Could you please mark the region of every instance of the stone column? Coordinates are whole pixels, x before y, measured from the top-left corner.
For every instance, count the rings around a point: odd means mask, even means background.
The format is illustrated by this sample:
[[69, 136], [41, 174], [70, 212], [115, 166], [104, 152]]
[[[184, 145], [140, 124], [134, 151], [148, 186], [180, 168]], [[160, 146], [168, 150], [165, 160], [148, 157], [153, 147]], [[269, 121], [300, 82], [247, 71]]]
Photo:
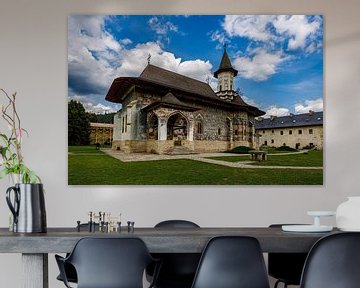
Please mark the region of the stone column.
[[228, 118], [229, 122], [229, 129], [230, 147], [229, 147], [230, 149], [234, 148], [233, 137], [233, 120], [230, 118]]
[[158, 140], [167, 140], [167, 128], [166, 121], [165, 117], [159, 117], [158, 120]]
[[189, 122], [188, 133], [188, 139], [189, 141], [193, 141], [193, 135], [194, 125], [194, 121], [190, 120]]
[[259, 148], [255, 146], [257, 146], [255, 140], [255, 122], [252, 126], [252, 142], [253, 148], [257, 149]]

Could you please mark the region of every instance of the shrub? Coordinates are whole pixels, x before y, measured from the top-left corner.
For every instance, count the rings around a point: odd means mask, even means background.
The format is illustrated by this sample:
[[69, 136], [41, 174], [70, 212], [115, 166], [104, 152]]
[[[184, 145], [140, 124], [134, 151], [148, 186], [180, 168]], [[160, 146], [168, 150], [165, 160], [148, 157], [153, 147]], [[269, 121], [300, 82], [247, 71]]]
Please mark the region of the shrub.
[[244, 154], [248, 154], [250, 150], [254, 150], [255, 149], [245, 146], [238, 146], [236, 147], [231, 150], [227, 151], [229, 153]]
[[278, 151], [283, 151], [294, 152], [298, 151], [297, 149], [289, 147], [290, 146], [282, 146], [275, 149]]

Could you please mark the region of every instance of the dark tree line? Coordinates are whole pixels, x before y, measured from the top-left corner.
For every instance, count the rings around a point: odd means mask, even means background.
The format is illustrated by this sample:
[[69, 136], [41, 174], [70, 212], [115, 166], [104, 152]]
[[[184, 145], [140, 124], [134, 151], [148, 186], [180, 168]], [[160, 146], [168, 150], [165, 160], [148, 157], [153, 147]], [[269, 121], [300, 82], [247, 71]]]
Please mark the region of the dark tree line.
[[115, 113], [99, 114], [91, 113], [87, 112], [87, 113], [89, 117], [90, 122], [99, 123], [104, 123], [113, 124], [114, 117]]
[[98, 114], [86, 112], [85, 109], [81, 103], [73, 100], [68, 101], [68, 145], [89, 145], [90, 127], [90, 122], [101, 123], [108, 123], [112, 124], [115, 113], [103, 114]]
[[90, 126], [90, 120], [82, 104], [79, 102], [72, 100], [68, 102], [68, 145], [85, 145], [89, 144]]

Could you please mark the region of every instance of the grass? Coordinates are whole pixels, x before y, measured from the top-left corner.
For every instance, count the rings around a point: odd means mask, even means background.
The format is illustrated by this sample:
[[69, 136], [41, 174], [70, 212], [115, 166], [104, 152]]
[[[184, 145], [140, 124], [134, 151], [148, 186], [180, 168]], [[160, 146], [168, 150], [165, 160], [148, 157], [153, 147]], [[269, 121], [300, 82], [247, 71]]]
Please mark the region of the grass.
[[[306, 154], [291, 154], [277, 153], [277, 155], [267, 155], [267, 161], [257, 162], [252, 162], [251, 165], [266, 166], [286, 166], [309, 167], [323, 167], [323, 151], [316, 150], [310, 151]], [[243, 156], [231, 156], [225, 157], [227, 156], [217, 157], [209, 157], [210, 159], [231, 162], [250, 161], [249, 155]]]
[[254, 162], [253, 165], [268, 166], [287, 166], [310, 167], [323, 167], [323, 150], [315, 150], [313, 151], [309, 151], [308, 153], [283, 155], [279, 154], [280, 155], [268, 155], [267, 161], [259, 162]]
[[249, 155], [244, 155], [242, 156], [225, 156], [209, 157], [205, 157], [208, 159], [218, 160], [223, 161], [231, 162], [248, 161], [250, 160]]
[[323, 170], [309, 170], [299, 169], [294, 170], [284, 169], [277, 169], [275, 173], [273, 169], [239, 169], [185, 159], [138, 162], [122, 162], [105, 154], [102, 156], [86, 154], [87, 148], [84, 149], [69, 147], [69, 152], [76, 153], [68, 155], [68, 181], [69, 185], [176, 185], [323, 185]]
[[288, 153], [299, 152], [299, 150], [294, 149], [294, 151], [281, 150], [281, 149], [270, 147], [265, 148], [267, 149], [259, 149], [265, 151], [269, 154], [281, 154]]
[[101, 151], [96, 149], [95, 145], [91, 146], [90, 145], [88, 146], [70, 146], [68, 147], [68, 151], [69, 153], [78, 155], [85, 154], [101, 154], [106, 155]]

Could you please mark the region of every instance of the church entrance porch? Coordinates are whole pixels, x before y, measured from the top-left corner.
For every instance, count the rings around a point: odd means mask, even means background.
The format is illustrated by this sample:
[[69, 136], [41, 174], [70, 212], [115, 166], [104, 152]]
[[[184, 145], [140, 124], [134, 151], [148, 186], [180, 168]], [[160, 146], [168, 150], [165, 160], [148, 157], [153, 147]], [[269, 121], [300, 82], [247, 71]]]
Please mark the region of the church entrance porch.
[[182, 145], [182, 141], [187, 139], [188, 132], [188, 125], [187, 121], [183, 115], [182, 117], [182, 115], [178, 113], [171, 116], [170, 116], [167, 122], [167, 140], [174, 140], [174, 146], [180, 146]]

